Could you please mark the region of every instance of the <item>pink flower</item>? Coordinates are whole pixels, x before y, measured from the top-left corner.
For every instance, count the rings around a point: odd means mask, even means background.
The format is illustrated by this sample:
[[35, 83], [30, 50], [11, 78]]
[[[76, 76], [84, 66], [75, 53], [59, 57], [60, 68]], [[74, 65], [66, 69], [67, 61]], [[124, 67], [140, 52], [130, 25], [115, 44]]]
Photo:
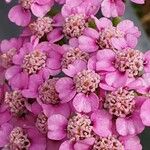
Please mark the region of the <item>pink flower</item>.
[[88, 62], [88, 60], [90, 57], [90, 55], [86, 52], [82, 51], [79, 47], [78, 49], [78, 43], [76, 43], [77, 41], [75, 40], [74, 42], [73, 38], [71, 41], [70, 39], [70, 44], [68, 45], [63, 45], [64, 53], [62, 59], [61, 66], [62, 64], [62, 70], [66, 75], [70, 76], [71, 70], [72, 72], [74, 68], [75, 69], [77, 70], [81, 68], [81, 66], [86, 66]]
[[[126, 49], [123, 51], [114, 52], [111, 50], [107, 49], [101, 50], [97, 52], [96, 59], [92, 58], [90, 59], [93, 59], [89, 61], [89, 64], [92, 60], [94, 64], [94, 68], [96, 71], [97, 72], [106, 74], [104, 76], [105, 83], [110, 87], [118, 87], [123, 86], [127, 84], [129, 84], [129, 82], [134, 81], [136, 77], [140, 77], [143, 73], [144, 70], [148, 70], [147, 67], [148, 66], [145, 62], [143, 53], [140, 52], [140, 51], [132, 49], [128, 48], [130, 49]], [[137, 85], [138, 87], [140, 83], [139, 83], [135, 81], [134, 87], [135, 89]], [[129, 85], [132, 86], [132, 84]], [[119, 77], [119, 82], [118, 80]], [[96, 60], [96, 64], [95, 62]]]
[[112, 149], [127, 150], [142, 150], [142, 145], [141, 147], [140, 141], [138, 137], [139, 136], [131, 136], [121, 137], [114, 135], [113, 136], [103, 137], [99, 136], [95, 136], [95, 141], [93, 145], [93, 150], [102, 149]]
[[[101, 8], [102, 14], [106, 17], [110, 18], [111, 17], [115, 17], [122, 16], [124, 14], [125, 10], [125, 4], [123, 0], [103, 0], [101, 3]], [[144, 4], [144, 0], [130, 0], [133, 2], [139, 4]]]
[[10, 20], [20, 26], [27, 26], [29, 23], [31, 19], [31, 12], [37, 17], [42, 17], [50, 10], [53, 5], [54, 1], [52, 0], [21, 0], [19, 5], [14, 6], [9, 12], [8, 16]]
[[[145, 127], [142, 121], [142, 119], [140, 115], [142, 106], [146, 99], [145, 97], [137, 97], [135, 96], [135, 92], [132, 90], [128, 90], [124, 88], [120, 88], [116, 90], [106, 94], [106, 99], [104, 99], [103, 103], [103, 107], [112, 115], [116, 117], [116, 129], [119, 134], [123, 136], [131, 135], [135, 135], [141, 133], [144, 129]], [[148, 110], [147, 111], [148, 113]], [[148, 121], [148, 118], [147, 119]]]
[[[71, 111], [68, 103], [62, 104], [58, 94], [55, 88], [55, 85], [58, 80], [58, 78], [47, 79], [43, 79], [39, 80], [36, 78], [35, 77], [33, 81], [32, 79], [32, 84], [30, 88], [26, 90], [23, 90], [22, 93], [26, 98], [35, 98], [39, 104], [39, 106], [35, 101], [32, 105], [28, 104], [28, 111], [29, 109], [32, 113], [34, 112], [38, 114], [41, 109], [42, 108], [43, 109], [43, 113], [48, 117], [51, 115], [56, 114], [61, 114], [67, 117], [69, 116]], [[41, 108], [39, 107], [41, 106]]]
[[10, 40], [5, 40], [1, 41], [0, 48], [0, 58], [1, 66], [6, 69], [12, 65], [13, 64], [12, 60], [14, 54], [15, 55], [22, 46], [23, 42], [22, 38], [17, 38], [19, 39], [15, 38], [11, 38]]
[[31, 21], [28, 26], [24, 29], [22, 34], [21, 35], [21, 36], [26, 37], [28, 37], [32, 39], [33, 40], [39, 39], [37, 40], [39, 41], [42, 37], [46, 36], [49, 42], [50, 41], [52, 43], [56, 42], [62, 39], [65, 36], [62, 33], [62, 25], [64, 21], [62, 16], [60, 15], [62, 14], [59, 14], [53, 17], [40, 17], [35, 20], [36, 21]]
[[53, 115], [48, 118], [48, 137], [49, 139], [58, 140], [66, 139], [61, 145], [59, 149], [62, 150], [68, 148], [72, 149], [70, 150], [77, 149], [81, 149], [83, 146], [85, 150], [87, 150], [94, 144], [93, 131], [97, 134], [104, 137], [111, 135], [111, 116], [106, 112], [101, 110], [92, 114], [91, 118], [87, 115], [77, 113], [69, 118], [68, 119], [63, 116], [59, 114]]
[[81, 0], [75, 0], [72, 2], [71, 0], [67, 0], [63, 7], [62, 8], [61, 13], [62, 11], [62, 16], [64, 16], [64, 20], [63, 31], [66, 37], [69, 38], [76, 38], [83, 34], [84, 30], [88, 25], [88, 23], [90, 16], [96, 14], [98, 12], [100, 5], [100, 1], [98, 0], [85, 0], [87, 1]]
[[8, 123], [6, 123], [2, 125], [0, 131], [0, 147], [8, 148], [13, 149], [20, 148], [18, 149], [23, 149], [36, 150], [34, 149], [41, 150], [45, 150], [46, 146], [46, 141], [45, 137], [42, 136], [36, 129], [32, 127], [28, 128], [16, 126], [17, 127], [14, 127], [10, 124]]
[[75, 109], [79, 112], [83, 112], [88, 113], [92, 111], [97, 110], [99, 106], [99, 99], [95, 92], [96, 92], [97, 89], [100, 81], [100, 77], [98, 74], [91, 70], [84, 70], [86, 69], [85, 66], [82, 65], [82, 61], [81, 63], [80, 61], [77, 69], [73, 67], [68, 71], [68, 75], [69, 73], [70, 77], [63, 77], [58, 80], [56, 84], [56, 90], [59, 94], [59, 97], [61, 101], [61, 103], [65, 103], [71, 101], [69, 100], [73, 100], [73, 105]]
[[34, 80], [37, 80], [39, 83], [42, 77], [47, 78], [49, 78], [50, 75], [54, 75], [58, 74], [61, 70], [61, 66], [60, 62], [61, 56], [61, 47], [53, 44], [49, 44], [48, 42], [43, 42], [39, 44], [35, 46], [34, 47], [31, 43], [27, 43], [23, 45], [18, 54], [13, 57], [13, 61], [14, 65], [11, 67], [7, 69], [5, 76], [9, 83], [13, 89], [18, 89], [22, 90], [35, 88], [33, 87], [38, 85], [31, 84], [34, 83]]
[[133, 22], [129, 20], [125, 20], [121, 22], [115, 28], [112, 24], [111, 20], [110, 20], [106, 18], [102, 18], [98, 20], [96, 17], [93, 17], [94, 21], [95, 19], [96, 29], [88, 28], [85, 29], [83, 35], [79, 37], [79, 48], [80, 48], [85, 51], [90, 52], [94, 52], [98, 50], [105, 49], [120, 50], [125, 49], [123, 48], [129, 47], [134, 48], [137, 44], [137, 39], [140, 35], [140, 33], [137, 27], [134, 26]]

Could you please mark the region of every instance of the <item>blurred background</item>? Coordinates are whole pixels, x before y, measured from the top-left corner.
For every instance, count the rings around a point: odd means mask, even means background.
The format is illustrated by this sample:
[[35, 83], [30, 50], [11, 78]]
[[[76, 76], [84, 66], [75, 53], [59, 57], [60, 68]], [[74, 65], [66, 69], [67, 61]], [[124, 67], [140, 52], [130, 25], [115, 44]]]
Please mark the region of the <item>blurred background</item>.
[[[132, 4], [129, 2], [127, 2], [126, 12], [124, 18], [132, 20], [138, 26], [142, 32], [142, 35], [138, 44], [137, 50], [138, 49], [142, 51], [150, 50], [150, 0], [146, 0], [146, 3], [143, 5], [138, 5]], [[3, 1], [5, 0], [0, 0], [0, 40], [7, 39], [12, 38], [10, 37], [18, 36], [20, 32], [21, 28], [18, 27], [9, 21], [7, 16], [9, 9], [17, 3], [17, 1], [15, 0], [11, 0], [13, 1], [9, 4], [7, 4]], [[142, 145], [143, 145], [143, 150], [150, 150], [150, 129], [147, 128], [140, 136]]]

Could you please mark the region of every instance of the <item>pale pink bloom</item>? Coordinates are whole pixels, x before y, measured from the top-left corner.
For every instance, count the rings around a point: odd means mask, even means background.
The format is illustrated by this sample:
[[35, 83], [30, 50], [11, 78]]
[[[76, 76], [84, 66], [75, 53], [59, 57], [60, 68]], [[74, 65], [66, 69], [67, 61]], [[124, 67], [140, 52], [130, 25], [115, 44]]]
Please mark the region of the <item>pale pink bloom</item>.
[[1, 41], [0, 46], [0, 64], [3, 68], [7, 69], [9, 67], [13, 64], [12, 59], [13, 57], [18, 51], [22, 46], [23, 42], [23, 39], [21, 38], [12, 38], [9, 40], [5, 40]]
[[123, 143], [125, 150], [142, 150], [142, 145], [141, 145], [139, 137], [135, 135], [136, 136], [129, 136], [121, 137], [119, 138], [122, 143]]
[[9, 12], [8, 16], [10, 20], [20, 26], [27, 26], [29, 23], [31, 19], [31, 12], [37, 17], [42, 17], [47, 14], [48, 10], [49, 12], [52, 6], [53, 6], [54, 2], [53, 0], [20, 0], [19, 4], [13, 7]]
[[57, 16], [51, 17], [47, 17], [49, 16], [44, 17], [40, 18], [42, 17], [37, 18], [35, 21], [31, 21], [28, 26], [24, 29], [21, 35], [23, 37], [28, 37], [35, 40], [38, 39], [38, 40], [45, 36], [46, 38], [47, 36], [48, 41], [50, 41], [52, 43], [56, 42], [62, 39], [65, 36], [62, 33], [62, 25], [64, 21], [62, 15], [60, 14], [55, 15]]
[[113, 26], [111, 20], [110, 20], [106, 18], [102, 18], [98, 20], [96, 17], [93, 17], [94, 20], [96, 25], [96, 29], [90, 28], [86, 28], [84, 31], [83, 36], [82, 34], [79, 38], [79, 48], [80, 48], [85, 51], [90, 52], [94, 52], [98, 50], [105, 49], [111, 49], [115, 51], [117, 50], [121, 50], [127, 47], [135, 48], [135, 47], [137, 44], [137, 40], [140, 35], [140, 32], [136, 26], [134, 26], [133, 22], [129, 20], [124, 20], [119, 23], [116, 27]]
[[5, 79], [5, 73], [6, 69], [12, 65], [13, 65], [12, 58], [13, 58], [13, 54], [14, 56], [21, 47], [23, 42], [24, 41], [20, 38], [12, 38], [9, 40], [2, 40], [0, 44], [0, 85], [4, 83]]
[[[123, 15], [125, 11], [125, 4], [123, 0], [102, 0], [101, 4], [101, 8], [102, 14], [106, 17], [111, 18], [109, 17], [114, 17], [123, 16]], [[139, 4], [144, 4], [144, 1], [146, 0], [131, 0], [131, 1], [136, 3]]]
[[[35, 77], [32, 81], [32, 83], [28, 90], [24, 90], [22, 91], [23, 95], [27, 98], [34, 98], [38, 101], [36, 103], [36, 100], [31, 106], [28, 102], [28, 107], [27, 107], [29, 111], [35, 114], [38, 114], [43, 108], [43, 112], [48, 118], [50, 115], [57, 114], [61, 114], [67, 117], [69, 116], [71, 110], [69, 104], [67, 103], [62, 104], [60, 99], [58, 93], [55, 88], [56, 81], [57, 83], [58, 78], [47, 79], [40, 77], [40, 79], [39, 79]], [[37, 103], [38, 102], [38, 105]]]
[[[54, 44], [50, 44], [47, 42], [43, 42], [39, 44], [35, 46], [34, 47], [31, 43], [27, 43], [23, 45], [18, 54], [13, 57], [13, 61], [14, 65], [7, 69], [5, 76], [8, 81], [10, 86], [14, 89], [19, 89], [24, 90], [33, 89], [31, 88], [35, 85], [33, 84], [32, 86], [33, 81], [36, 80], [38, 81], [41, 80], [41, 77], [48, 78], [49, 78], [50, 75], [54, 75], [58, 74], [61, 70], [61, 60], [60, 62], [61, 56], [61, 47]], [[34, 93], [32, 94], [31, 92], [32, 96]]]
[[[117, 115], [116, 124], [116, 129], [119, 134], [123, 136], [131, 135], [135, 135], [140, 133], [144, 130], [146, 123], [148, 123], [150, 120], [150, 118], [148, 117], [146, 118], [143, 114], [149, 113], [148, 107], [145, 107], [144, 104], [146, 102], [146, 98], [144, 97], [138, 97], [132, 98], [131, 95], [129, 95], [129, 91], [128, 90], [127, 96], [130, 96], [128, 99], [126, 96], [126, 99], [122, 97], [120, 97], [120, 99], [116, 100], [116, 104], [111, 106], [111, 99], [108, 104], [106, 101], [105, 105], [112, 114], [114, 109], [115, 115]], [[121, 98], [125, 100], [120, 105], [119, 107], [119, 105]], [[125, 107], [124, 103], [125, 104], [126, 102], [126, 107]], [[122, 114], [121, 112], [120, 114], [121, 110], [122, 109]], [[121, 107], [122, 106], [124, 107], [121, 108]], [[118, 108], [117, 106], [118, 103]]]
[[73, 100], [73, 105], [76, 110], [76, 111], [81, 112], [89, 113], [90, 112], [98, 109], [99, 105], [99, 99], [95, 92], [96, 92], [97, 89], [100, 81], [100, 76], [92, 70], [86, 70], [86, 68], [85, 63], [84, 65], [82, 61], [81, 62], [79, 61], [77, 66], [79, 67], [75, 68], [73, 65], [72, 68], [66, 73], [71, 77], [63, 77], [58, 80], [56, 84], [56, 90], [59, 94], [59, 97], [61, 101], [61, 103], [65, 103], [71, 101], [69, 100]]
[[[89, 68], [92, 68], [97, 71], [95, 72], [103, 73], [104, 75], [104, 84], [105, 82], [108, 86], [109, 87], [119, 87], [124, 86], [130, 82], [132, 83], [135, 80], [135, 84], [133, 85], [135, 89], [141, 82], [141, 81], [134, 79], [143, 75], [143, 71], [148, 72], [149, 70], [149, 63], [144, 57], [144, 54], [141, 52], [140, 51], [128, 48], [123, 51], [121, 51], [115, 52], [109, 49], [99, 50], [95, 56], [89, 60], [89, 61], [90, 64], [92, 62], [93, 63], [92, 67], [89, 63], [89, 65], [88, 64]], [[132, 87], [132, 84], [128, 85]], [[148, 55], [145, 55], [146, 56], [148, 57]]]
[[46, 140], [44, 136], [40, 134], [36, 128], [32, 127], [24, 127], [17, 125], [19, 126], [14, 126], [8, 123], [4, 123], [1, 127], [0, 130], [1, 132], [0, 137], [0, 147], [11, 149], [15, 149], [17, 148], [21, 149], [36, 150], [34, 149], [41, 150], [45, 150], [46, 146]]
[[77, 0], [71, 1], [73, 0], [67, 0], [65, 4], [63, 6], [61, 12], [64, 17], [64, 21], [63, 30], [64, 33], [67, 38], [76, 38], [83, 34], [84, 30], [88, 25], [88, 21], [91, 15], [93, 15], [97, 13], [99, 9], [100, 5], [100, 1], [98, 0], [85, 0], [87, 1], [81, 0]]
[[75, 42], [77, 42], [76, 39], [72, 39], [69, 41], [69, 45], [63, 45], [64, 53], [62, 57], [62, 61], [61, 63], [62, 67], [62, 71], [67, 75], [70, 76], [70, 72], [74, 69], [73, 68], [77, 70], [82, 66], [80, 65], [85, 66], [86, 66], [90, 57], [90, 55], [86, 52], [82, 51], [78, 46], [78, 43]]
[[78, 113], [74, 115], [67, 118], [59, 114], [53, 115], [48, 118], [48, 138], [54, 140], [60, 140], [65, 139], [65, 140], [61, 145], [59, 149], [62, 150], [70, 148], [70, 150], [76, 149], [80, 149], [85, 148], [83, 149], [87, 150], [94, 144], [93, 131], [96, 135], [97, 134], [100, 136], [106, 137], [112, 134], [111, 129], [112, 122], [111, 121], [111, 115], [109, 115], [106, 111], [102, 110], [100, 111], [94, 112], [91, 116], [91, 117], [87, 115], [81, 114]]

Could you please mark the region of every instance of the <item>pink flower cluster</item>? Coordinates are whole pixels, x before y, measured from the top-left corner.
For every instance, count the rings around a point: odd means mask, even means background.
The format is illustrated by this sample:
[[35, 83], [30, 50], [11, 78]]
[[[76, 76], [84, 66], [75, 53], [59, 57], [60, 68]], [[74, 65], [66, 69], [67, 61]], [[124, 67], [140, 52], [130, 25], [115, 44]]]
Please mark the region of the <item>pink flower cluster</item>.
[[[144, 130], [145, 126], [150, 126], [150, 51], [143, 53], [136, 48], [141, 33], [131, 20], [120, 20], [118, 24], [113, 25], [113, 18], [105, 18], [123, 15], [124, 9], [124, 4], [123, 0], [34, 0], [20, 0], [17, 5], [12, 8], [8, 15], [10, 20], [20, 26], [24, 27], [19, 37], [1, 41], [0, 46], [0, 149], [5, 150], [143, 150], [138, 135]], [[96, 15], [100, 9], [105, 17], [97, 18]], [[131, 0], [137, 3], [144, 3], [144, 0]]]

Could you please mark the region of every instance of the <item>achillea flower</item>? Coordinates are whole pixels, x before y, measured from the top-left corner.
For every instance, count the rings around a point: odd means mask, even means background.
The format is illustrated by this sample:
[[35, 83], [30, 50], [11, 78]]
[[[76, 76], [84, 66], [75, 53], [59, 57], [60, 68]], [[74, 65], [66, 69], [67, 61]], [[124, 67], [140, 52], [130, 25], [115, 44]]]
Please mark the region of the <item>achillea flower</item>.
[[[127, 83], [128, 85], [131, 81], [135, 80], [135, 82], [139, 80], [134, 79], [137, 78], [143, 75], [144, 73], [149, 72], [149, 63], [148, 54], [145, 54], [145, 55], [141, 52], [140, 51], [128, 48], [123, 51], [113, 52], [112, 50], [106, 49], [102, 50], [97, 52], [96, 59], [97, 59], [96, 62], [94, 58], [92, 58], [92, 60], [95, 66], [95, 70], [100, 73], [105, 72], [104, 79], [107, 85], [110, 86], [115, 87], [119, 87], [123, 86]], [[135, 85], [134, 88], [136, 88], [136, 84], [133, 85]], [[118, 78], [120, 79], [118, 83]], [[139, 83], [138, 82], [137, 87]], [[131, 83], [130, 86], [132, 86]]]
[[[142, 121], [144, 118], [144, 116], [140, 117], [141, 110], [143, 106], [146, 101], [146, 99], [145, 97], [135, 96], [131, 95], [130, 91], [128, 91], [128, 93], [122, 90], [122, 93], [119, 93], [120, 91], [118, 90], [110, 93], [108, 96], [112, 96], [112, 98], [113, 98], [114, 93], [118, 93], [118, 95], [115, 99], [111, 99], [109, 99], [111, 98], [106, 96], [106, 100], [104, 102], [104, 106], [112, 115], [116, 116], [116, 129], [119, 134], [123, 136], [134, 135], [141, 133], [144, 130], [145, 126], [143, 122]], [[144, 120], [148, 121], [149, 117], [148, 117]], [[148, 112], [148, 108], [147, 110], [144, 112]], [[126, 93], [126, 97], [125, 95]]]
[[73, 3], [71, 0], [67, 0], [69, 1], [66, 1], [65, 5], [63, 6], [61, 11], [63, 16], [64, 16], [64, 20], [63, 31], [66, 37], [71, 38], [76, 38], [82, 35], [84, 31], [84, 30], [88, 25], [88, 20], [92, 14], [93, 15], [96, 14], [98, 10], [100, 5], [100, 1], [88, 1], [90, 0], [85, 1], [81, 0], [82, 1], [76, 0]]
[[121, 137], [117, 137], [116, 135], [105, 137], [101, 137], [96, 135], [95, 137], [95, 141], [93, 145], [92, 150], [110, 149], [113, 150], [142, 150], [142, 145], [141, 147], [140, 141], [138, 137], [139, 136], [131, 136]]
[[20, 26], [27, 26], [29, 23], [31, 19], [31, 12], [37, 17], [42, 17], [50, 10], [53, 5], [54, 1], [52, 0], [45, 0], [47, 1], [39, 0], [20, 0], [19, 4], [10, 9], [8, 16], [10, 20]]
[[[59, 46], [56, 46], [47, 42], [43, 42], [34, 47], [32, 44], [33, 43], [26, 43], [20, 50], [18, 54], [13, 57], [13, 61], [14, 65], [12, 67], [8, 68], [5, 75], [6, 75], [6, 78], [9, 82], [10, 86], [14, 89], [18, 89], [25, 90], [32, 89], [32, 86], [33, 80], [38, 80], [40, 83], [41, 77], [48, 78], [49, 78], [50, 75], [54, 75], [58, 74], [61, 70], [61, 50]], [[31, 92], [30, 92], [33, 96], [35, 94]], [[55, 55], [55, 59], [54, 57]]]
[[28, 37], [34, 40], [36, 40], [37, 38], [38, 42], [41, 38], [45, 38], [48, 39], [49, 42], [53, 43], [58, 41], [62, 39], [64, 36], [62, 32], [62, 26], [64, 21], [62, 15], [60, 14], [58, 14], [53, 17], [43, 16], [45, 17], [40, 17], [35, 20], [31, 21], [28, 26], [24, 29], [21, 35], [23, 37]]
[[82, 147], [82, 143], [88, 150], [94, 143], [93, 132], [94, 132], [100, 136], [104, 136], [105, 137], [111, 135], [111, 115], [104, 111], [99, 111], [92, 114], [91, 117], [87, 115], [77, 113], [69, 118], [68, 119], [63, 116], [59, 114], [53, 115], [48, 118], [48, 138], [50, 139], [57, 140], [61, 140], [65, 138], [66, 138], [66, 141], [65, 141], [61, 144], [60, 149], [62, 150], [66, 147], [71, 147], [78, 148], [78, 149]]
[[68, 103], [62, 104], [60, 99], [59, 96], [58, 92], [56, 90], [56, 83], [58, 80], [58, 78], [51, 78], [53, 79], [48, 79], [43, 82], [38, 88], [37, 94], [38, 93], [37, 99], [38, 103], [42, 106], [44, 114], [48, 117], [54, 114], [59, 114], [63, 115], [67, 117], [69, 116], [71, 111], [70, 107]]
[[1, 41], [0, 46], [0, 53], [1, 51], [0, 58], [2, 59], [0, 59], [2, 67], [6, 68], [10, 67], [13, 63], [12, 61], [13, 57], [19, 50], [22, 46], [23, 42], [24, 41], [20, 38], [16, 39], [18, 38], [12, 38], [9, 40], [5, 40]]
[[73, 68], [77, 68], [76, 69], [81, 67], [82, 66], [86, 66], [88, 62], [88, 60], [90, 57], [90, 55], [88, 53], [81, 50], [76, 43], [76, 40], [71, 42], [74, 42], [69, 44], [71, 45], [63, 45], [64, 53], [62, 59], [61, 66], [62, 64], [62, 70], [66, 75], [70, 76], [70, 73]]
[[12, 149], [19, 149], [34, 150], [38, 145], [39, 150], [45, 150], [46, 146], [46, 140], [44, 136], [40, 134], [36, 128], [31, 127], [26, 128], [18, 126], [12, 127], [14, 126], [8, 123], [6, 123], [2, 125], [0, 129], [2, 134], [0, 136], [1, 138], [0, 143], [0, 147], [2, 147]]
[[[59, 94], [59, 98], [61, 99], [61, 103], [65, 103], [71, 101], [69, 100], [73, 100], [73, 105], [75, 109], [79, 112], [83, 112], [88, 113], [92, 111], [97, 110], [99, 105], [99, 99], [95, 92], [98, 88], [98, 86], [100, 82], [100, 76], [92, 70], [85, 70], [85, 69], [80, 67], [79, 69], [73, 68], [70, 73], [70, 77], [64, 77], [59, 79], [56, 84], [56, 90]], [[72, 77], [74, 78], [69, 78]]]
[[98, 20], [96, 17], [93, 17], [94, 21], [95, 19], [96, 29], [88, 28], [85, 29], [83, 35], [79, 37], [79, 48], [83, 50], [84, 51], [90, 52], [94, 52], [98, 50], [106, 49], [110, 49], [116, 51], [121, 50], [127, 47], [135, 48], [135, 47], [137, 44], [137, 40], [140, 35], [140, 32], [136, 26], [134, 26], [133, 22], [129, 20], [125, 20], [121, 22], [115, 27], [112, 24], [111, 20], [110, 20], [106, 18], [102, 18]]

